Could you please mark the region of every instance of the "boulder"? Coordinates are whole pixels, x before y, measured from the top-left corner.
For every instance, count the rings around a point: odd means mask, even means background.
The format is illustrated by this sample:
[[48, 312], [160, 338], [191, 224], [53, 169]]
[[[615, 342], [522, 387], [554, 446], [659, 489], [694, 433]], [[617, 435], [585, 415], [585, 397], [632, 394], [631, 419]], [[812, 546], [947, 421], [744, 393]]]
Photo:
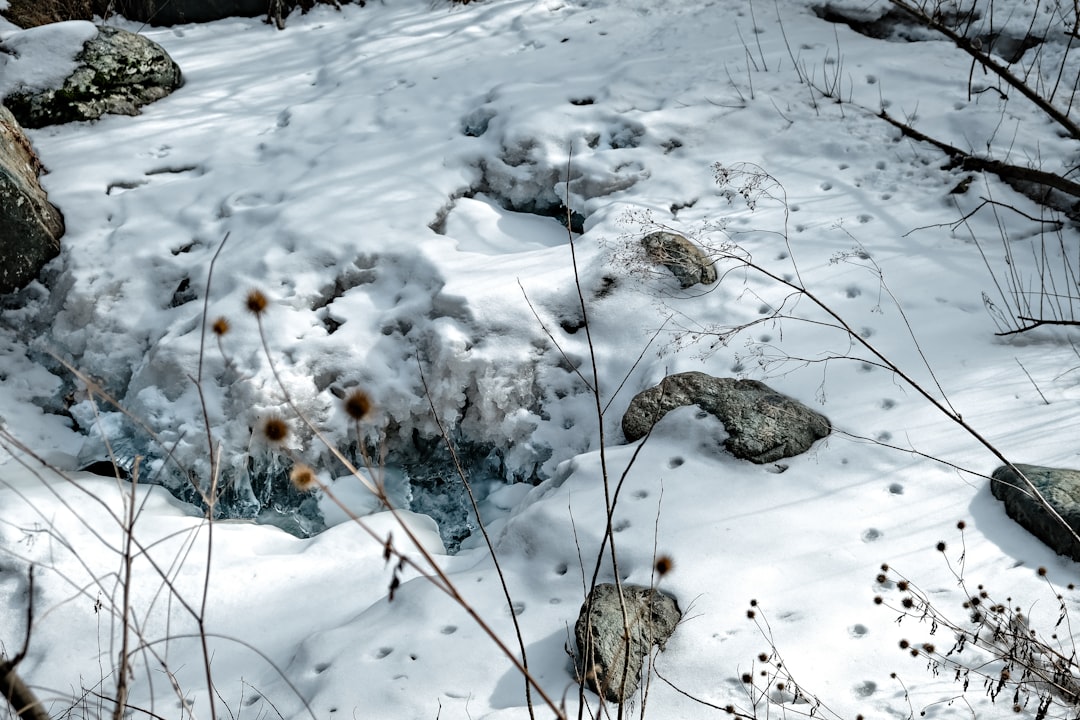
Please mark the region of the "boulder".
[[9, 293], [24, 286], [36, 277], [43, 266], [60, 253], [60, 239], [65, 229], [63, 215], [48, 200], [38, 181], [41, 165], [22, 129], [8, 110], [0, 104], [0, 293]]
[[574, 628], [578, 651], [576, 658], [578, 672], [591, 689], [611, 702], [620, 703], [631, 697], [638, 687], [644, 657], [649, 654], [654, 645], [663, 650], [683, 615], [675, 598], [651, 587], [622, 585], [622, 602], [618, 586], [611, 584], [597, 584], [583, 604]]
[[[61, 82], [47, 87], [17, 86], [4, 97], [4, 103], [24, 127], [37, 128], [66, 122], [97, 119], [105, 113], [137, 115], [141, 106], [166, 96], [182, 84], [181, 71], [161, 46], [142, 36], [119, 28], [101, 26], [75, 56], [75, 70]], [[33, 32], [42, 32], [45, 28], [35, 28]]]
[[827, 436], [831, 428], [829, 420], [796, 400], [773, 390], [763, 383], [754, 380], [714, 377], [701, 372], [686, 372], [668, 376], [658, 385], [642, 392], [633, 398], [622, 420], [623, 433], [627, 440], [632, 442], [645, 436], [658, 421], [674, 408], [695, 405], [720, 419], [728, 435], [725, 446], [736, 457], [761, 464], [773, 462], [805, 452], [816, 441]]
[[717, 281], [717, 274], [713, 263], [702, 251], [699, 247], [681, 235], [669, 232], [655, 232], [644, 237], [641, 242], [651, 262], [667, 267], [674, 275], [684, 289], [697, 284], [711, 285]]
[[[1006, 512], [1009, 516], [1059, 554], [1080, 562], [1080, 545], [1067, 528], [1063, 527], [1028, 490], [1027, 484], [1010, 466], [1001, 466], [991, 474], [991, 493], [1004, 502]], [[1080, 532], [1080, 471], [1016, 463], [1013, 467], [1024, 475], [1073, 531]]]
[[272, 0], [115, 0], [116, 11], [129, 19], [157, 26], [168, 26], [186, 23], [209, 22], [231, 17], [254, 17], [267, 14]]

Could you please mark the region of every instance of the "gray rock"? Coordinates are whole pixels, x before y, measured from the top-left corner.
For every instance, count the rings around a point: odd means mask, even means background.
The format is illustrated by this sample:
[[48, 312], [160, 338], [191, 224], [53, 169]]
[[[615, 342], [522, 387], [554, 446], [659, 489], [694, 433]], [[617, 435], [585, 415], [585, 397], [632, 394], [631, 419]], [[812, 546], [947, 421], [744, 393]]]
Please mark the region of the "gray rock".
[[677, 601], [669, 595], [649, 587], [622, 585], [622, 603], [618, 588], [615, 584], [598, 584], [582, 606], [574, 629], [578, 650], [576, 658], [579, 673], [593, 690], [611, 702], [621, 703], [632, 696], [638, 686], [644, 658], [655, 644], [662, 650], [682, 617]]
[[631, 402], [622, 420], [622, 429], [627, 440], [632, 442], [645, 436], [655, 423], [676, 407], [695, 405], [720, 419], [728, 435], [725, 446], [736, 457], [762, 464], [797, 455], [809, 449], [813, 443], [829, 434], [831, 426], [827, 418], [793, 399], [775, 391], [759, 381], [715, 377], [699, 372], [687, 372], [668, 376], [658, 385], [639, 393]]
[[161, 46], [142, 36], [119, 28], [102, 26], [95, 37], [88, 41], [76, 58], [79, 65], [60, 87], [34, 90], [17, 89], [4, 99], [4, 103], [24, 127], [35, 128], [75, 121], [96, 119], [105, 113], [129, 115], [139, 115], [139, 107], [164, 97], [182, 84], [181, 71]]
[[24, 286], [36, 277], [43, 266], [60, 252], [60, 239], [65, 229], [63, 215], [48, 200], [38, 181], [41, 165], [22, 129], [8, 110], [0, 104], [0, 293], [9, 293]]
[[[1040, 502], [1031, 496], [1026, 483], [1009, 466], [1002, 466], [993, 472], [991, 480], [991, 493], [1004, 502], [1006, 512], [1009, 516], [1059, 554], [1080, 561], [1080, 545], [1068, 530], [1044, 508]], [[1080, 531], [1080, 471], [1023, 464], [1014, 464], [1016, 468], [1036, 487], [1049, 504], [1074, 531]]]
[[650, 260], [666, 267], [674, 274], [683, 289], [697, 284], [709, 285], [717, 281], [717, 274], [713, 263], [702, 251], [699, 247], [681, 235], [668, 232], [654, 232], [643, 238], [641, 242]]

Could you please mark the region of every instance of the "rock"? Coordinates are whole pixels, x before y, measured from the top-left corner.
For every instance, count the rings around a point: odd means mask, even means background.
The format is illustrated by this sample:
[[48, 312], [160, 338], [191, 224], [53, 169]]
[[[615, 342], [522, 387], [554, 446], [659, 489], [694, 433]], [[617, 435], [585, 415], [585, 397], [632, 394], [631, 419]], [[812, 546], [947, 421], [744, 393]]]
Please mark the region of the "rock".
[[[598, 584], [583, 604], [575, 628], [578, 671], [592, 689], [610, 702], [620, 703], [631, 697], [637, 688], [644, 658], [656, 644], [662, 651], [683, 615], [674, 598], [653, 588], [628, 585], [622, 585], [623, 604], [615, 584]], [[624, 606], [628, 626], [624, 632]]]
[[22, 129], [8, 110], [0, 104], [0, 293], [9, 293], [24, 286], [36, 277], [43, 266], [60, 253], [60, 239], [65, 229], [63, 215], [48, 200], [38, 181], [41, 165]]
[[674, 408], [695, 405], [720, 419], [729, 436], [724, 446], [737, 457], [761, 464], [773, 462], [805, 452], [816, 441], [827, 436], [831, 427], [828, 419], [795, 400], [773, 390], [759, 381], [715, 377], [699, 372], [686, 372], [669, 376], [656, 386], [639, 393], [631, 402], [622, 420], [622, 429], [627, 440], [632, 442], [645, 436], [655, 423]]
[[[1039, 501], [1030, 496], [1026, 483], [1008, 466], [1002, 466], [993, 472], [991, 479], [991, 493], [1004, 502], [1006, 512], [1009, 516], [1059, 554], [1080, 562], [1080, 544], [1062, 524], [1048, 512]], [[1080, 532], [1080, 471], [1023, 464], [1014, 464], [1016, 468], [1035, 486], [1049, 504], [1074, 531]]]
[[106, 113], [130, 115], [139, 115], [139, 107], [164, 97], [182, 84], [181, 71], [162, 47], [141, 35], [114, 27], [101, 26], [76, 56], [76, 69], [58, 86], [39, 88], [20, 87], [7, 94], [4, 103], [24, 127], [35, 128], [67, 122], [96, 119]]
[[209, 22], [231, 17], [254, 17], [266, 14], [271, 0], [116, 0], [116, 11], [131, 20], [150, 23], [155, 26], [169, 26], [179, 24]]
[[681, 235], [668, 232], [654, 232], [643, 238], [641, 242], [650, 260], [666, 267], [674, 274], [682, 288], [689, 288], [696, 284], [704, 284], [709, 285], [717, 281], [717, 275], [713, 262], [705, 255], [699, 247]]

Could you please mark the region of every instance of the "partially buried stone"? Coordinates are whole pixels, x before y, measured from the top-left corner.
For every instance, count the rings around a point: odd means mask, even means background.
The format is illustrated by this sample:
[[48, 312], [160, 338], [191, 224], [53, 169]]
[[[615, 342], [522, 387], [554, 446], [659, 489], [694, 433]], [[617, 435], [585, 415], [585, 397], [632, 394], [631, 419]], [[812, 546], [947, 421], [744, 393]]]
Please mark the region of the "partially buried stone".
[[[1011, 518], [1059, 554], [1080, 561], [1080, 545], [1073, 534], [1080, 531], [1080, 471], [1024, 464], [1000, 467], [993, 472], [991, 479], [991, 492], [997, 498], [1003, 501], [1006, 512]], [[1033, 494], [1024, 478], [1031, 483], [1060, 517], [1055, 518]]]
[[99, 26], [96, 35], [87, 41], [75, 59], [77, 68], [57, 87], [17, 89], [4, 98], [4, 102], [23, 127], [34, 128], [75, 121], [96, 119], [105, 114], [137, 115], [141, 106], [165, 97], [182, 84], [181, 70], [161, 46], [145, 37], [116, 27]]
[[659, 384], [640, 393], [633, 398], [622, 420], [622, 429], [627, 440], [632, 442], [643, 437], [670, 411], [679, 407], [695, 405], [720, 419], [729, 435], [724, 446], [736, 457], [762, 464], [797, 455], [809, 449], [814, 442], [830, 434], [830, 423], [825, 416], [755, 380], [715, 377], [696, 371], [670, 375]]
[[662, 650], [683, 616], [675, 598], [651, 587], [624, 585], [620, 588], [613, 584], [598, 584], [583, 604], [575, 628], [578, 672], [590, 688], [611, 702], [620, 703], [631, 697], [638, 687], [644, 659], [655, 645]]
[[681, 235], [674, 233], [661, 231], [652, 233], [643, 238], [641, 242], [649, 258], [654, 262], [664, 266], [671, 271], [684, 289], [699, 284], [712, 285], [717, 279], [717, 274], [713, 263], [697, 245]]

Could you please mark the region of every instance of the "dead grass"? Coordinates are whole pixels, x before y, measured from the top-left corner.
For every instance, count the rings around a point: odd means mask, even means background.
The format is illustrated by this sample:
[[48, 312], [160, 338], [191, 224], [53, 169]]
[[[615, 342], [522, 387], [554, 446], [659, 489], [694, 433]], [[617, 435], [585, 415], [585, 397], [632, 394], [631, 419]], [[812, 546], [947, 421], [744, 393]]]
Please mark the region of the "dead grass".
[[10, 0], [9, 8], [1, 14], [11, 22], [24, 28], [29, 28], [56, 22], [71, 20], [89, 20], [93, 18], [94, 12], [91, 0]]

